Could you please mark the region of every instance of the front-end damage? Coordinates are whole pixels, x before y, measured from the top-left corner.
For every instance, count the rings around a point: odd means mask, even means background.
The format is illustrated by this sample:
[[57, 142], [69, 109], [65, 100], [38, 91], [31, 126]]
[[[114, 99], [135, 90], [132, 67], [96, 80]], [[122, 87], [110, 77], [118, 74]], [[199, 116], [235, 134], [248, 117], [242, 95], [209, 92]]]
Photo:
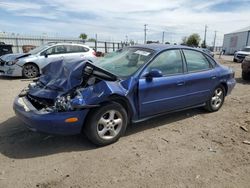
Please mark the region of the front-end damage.
[[[84, 62], [80, 61], [65, 62], [63, 60], [51, 63], [42, 70], [44, 74], [40, 78], [29, 84], [29, 86], [23, 90], [15, 100], [13, 108], [16, 114], [31, 130], [36, 131], [57, 134], [71, 135], [80, 133], [90, 109], [98, 107], [104, 103], [109, 102], [113, 96], [119, 96], [127, 100], [131, 105], [134, 96], [132, 92], [128, 92], [136, 83], [135, 79], [121, 80], [115, 75], [104, 70], [87, 61]], [[135, 113], [135, 107], [131, 106], [131, 112]]]
[[[121, 85], [118, 78], [114, 75], [96, 66], [89, 62], [68, 62], [58, 61], [50, 64], [43, 70], [44, 74], [38, 79], [33, 82], [19, 94], [19, 97], [25, 97], [35, 108], [41, 112], [47, 113], [52, 112], [61, 112], [74, 111], [89, 108], [98, 107], [100, 103], [106, 100], [113, 93], [123, 95], [126, 93], [126, 89]], [[59, 66], [57, 65], [62, 64]]]

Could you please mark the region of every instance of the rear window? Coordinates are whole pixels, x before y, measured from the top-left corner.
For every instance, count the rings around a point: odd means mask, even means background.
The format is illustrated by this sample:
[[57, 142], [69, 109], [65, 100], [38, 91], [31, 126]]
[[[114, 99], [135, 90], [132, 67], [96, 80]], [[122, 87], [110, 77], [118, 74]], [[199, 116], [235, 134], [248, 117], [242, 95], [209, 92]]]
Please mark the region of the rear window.
[[78, 53], [87, 52], [90, 50], [88, 48], [81, 46], [71, 45], [69, 46], [68, 47], [68, 51], [67, 49], [68, 53]]
[[188, 73], [189, 72], [193, 72], [205, 70], [210, 69], [210, 64], [204, 55], [200, 52], [192, 50], [183, 50], [187, 64]]

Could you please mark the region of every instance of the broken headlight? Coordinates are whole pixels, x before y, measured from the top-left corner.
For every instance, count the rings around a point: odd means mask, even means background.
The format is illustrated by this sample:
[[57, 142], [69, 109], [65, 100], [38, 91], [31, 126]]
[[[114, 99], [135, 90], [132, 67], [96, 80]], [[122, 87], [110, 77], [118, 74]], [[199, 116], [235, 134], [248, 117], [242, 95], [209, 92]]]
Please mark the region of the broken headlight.
[[58, 111], [69, 111], [78, 109], [83, 108], [83, 107], [85, 104], [85, 100], [84, 100], [82, 95], [80, 91], [81, 90], [76, 90], [75, 92], [67, 94], [68, 95], [61, 96], [56, 99], [55, 104], [55, 109]]

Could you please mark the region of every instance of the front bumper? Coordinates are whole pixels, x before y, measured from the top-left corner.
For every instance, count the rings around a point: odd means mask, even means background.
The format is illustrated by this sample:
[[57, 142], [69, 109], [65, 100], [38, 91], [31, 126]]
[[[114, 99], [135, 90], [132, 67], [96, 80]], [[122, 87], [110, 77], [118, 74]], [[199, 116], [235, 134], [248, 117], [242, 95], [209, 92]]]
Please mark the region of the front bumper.
[[22, 76], [22, 67], [18, 65], [15, 64], [10, 66], [6, 65], [0, 66], [0, 75], [9, 76], [16, 76], [14, 77]]
[[[81, 133], [82, 127], [84, 123], [84, 121], [88, 112], [88, 109], [83, 110], [79, 111], [63, 112], [58, 112], [44, 113], [37, 110], [26, 98], [27, 97], [17, 97], [14, 102], [13, 108], [15, 112], [17, 117], [21, 119], [27, 126], [27, 127], [33, 131], [35, 131], [53, 134], [68, 135], [73, 135]], [[73, 117], [78, 119], [78, 122], [68, 123], [64, 121], [69, 118], [73, 118]]]
[[227, 83], [227, 88], [228, 86], [227, 91], [227, 95], [229, 95], [232, 91], [236, 84], [236, 80], [233, 78], [232, 78], [228, 80]]

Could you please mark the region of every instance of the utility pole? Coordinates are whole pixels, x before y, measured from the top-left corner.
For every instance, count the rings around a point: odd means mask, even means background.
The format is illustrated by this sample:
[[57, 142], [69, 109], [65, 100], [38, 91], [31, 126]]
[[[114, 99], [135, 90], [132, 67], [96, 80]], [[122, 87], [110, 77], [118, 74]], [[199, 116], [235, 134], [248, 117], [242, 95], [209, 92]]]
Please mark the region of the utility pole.
[[147, 24], [144, 24], [144, 44], [146, 44], [147, 38]]
[[162, 37], [162, 44], [164, 44], [164, 38], [165, 32], [163, 30]]
[[215, 32], [214, 39], [213, 47], [213, 51], [215, 51], [216, 41], [216, 37], [217, 31], [213, 31]]
[[204, 39], [204, 44], [206, 47], [206, 35], [208, 26], [206, 25], [205, 24], [205, 28]]

